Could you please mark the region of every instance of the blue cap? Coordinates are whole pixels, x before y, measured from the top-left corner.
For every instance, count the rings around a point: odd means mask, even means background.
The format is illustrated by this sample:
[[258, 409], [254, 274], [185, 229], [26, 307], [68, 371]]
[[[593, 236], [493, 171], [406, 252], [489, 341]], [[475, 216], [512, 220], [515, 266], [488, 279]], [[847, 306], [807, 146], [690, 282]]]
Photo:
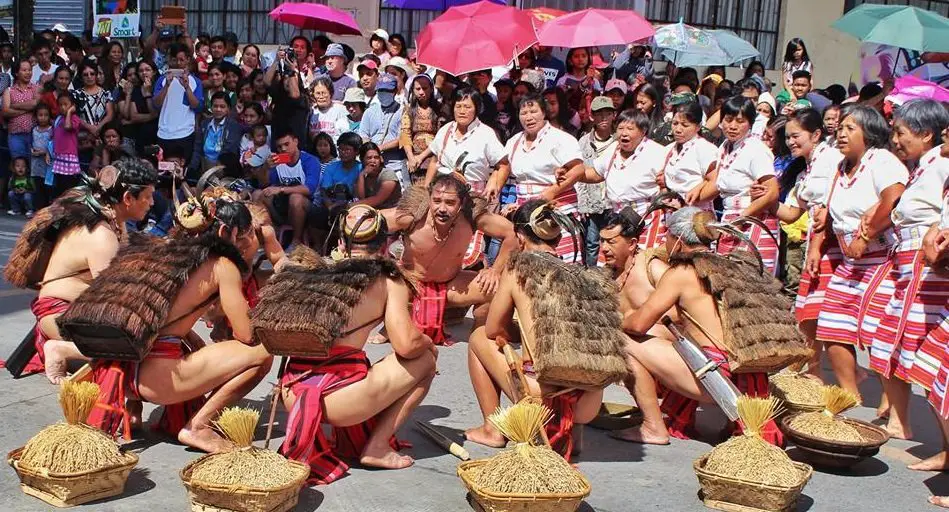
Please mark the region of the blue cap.
[[377, 82], [376, 89], [377, 91], [381, 90], [385, 90], [394, 91], [397, 89], [397, 79], [392, 75], [387, 73], [383, 73], [379, 78]]
[[345, 60], [345, 53], [342, 45], [337, 43], [333, 43], [328, 45], [324, 55], [327, 57], [343, 57]]

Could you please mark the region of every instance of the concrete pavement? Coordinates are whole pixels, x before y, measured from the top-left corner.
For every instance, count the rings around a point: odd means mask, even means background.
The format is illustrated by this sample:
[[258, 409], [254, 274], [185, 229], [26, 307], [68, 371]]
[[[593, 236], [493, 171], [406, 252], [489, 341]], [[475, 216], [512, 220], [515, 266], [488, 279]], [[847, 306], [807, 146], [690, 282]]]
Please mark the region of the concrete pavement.
[[[614, 441], [600, 431], [587, 428], [579, 468], [592, 481], [593, 493], [580, 510], [610, 512], [639, 510], [680, 511], [704, 510], [697, 496], [698, 487], [691, 462], [711, 448], [706, 442], [673, 440], [671, 446], [647, 447]], [[906, 464], [939, 450], [939, 433], [918, 389], [911, 402], [916, 441], [890, 441], [879, 456], [844, 472], [816, 472], [805, 490], [798, 510], [924, 511], [937, 509], [925, 501], [932, 492], [949, 494], [949, 476], [938, 473], [919, 473], [906, 470]], [[454, 475], [458, 461], [433, 445], [408, 426], [399, 435], [415, 444], [408, 452], [418, 460], [413, 468], [397, 471], [351, 470], [351, 475], [329, 486], [304, 489], [298, 511], [345, 512], [399, 511], [404, 512], [445, 512], [469, 510], [460, 480]], [[111, 512], [147, 510], [154, 505], [168, 511], [188, 511], [187, 496], [177, 472], [199, 454], [157, 437], [149, 437], [133, 445], [142, 458], [122, 497], [86, 505], [79, 510]], [[481, 419], [467, 375], [465, 343], [440, 350], [439, 371], [430, 394], [412, 418], [431, 422], [448, 435], [460, 440], [464, 429], [479, 423]], [[61, 419], [55, 388], [39, 375], [13, 381], [7, 372], [0, 372], [0, 448], [6, 452], [21, 446], [42, 427]], [[4, 283], [0, 285], [0, 357], [7, 356], [34, 322], [28, 307], [34, 293], [13, 289]], [[12, 467], [0, 471], [0, 511], [45, 511], [53, 508], [22, 493]], [[0, 259], [5, 263], [23, 221], [0, 215]], [[270, 385], [276, 372], [274, 367], [270, 379], [251, 392], [243, 403], [267, 413]], [[879, 401], [879, 382], [871, 378], [864, 383], [864, 398], [872, 406]], [[608, 400], [632, 403], [626, 389], [615, 386], [607, 390]], [[494, 451], [471, 443], [466, 446], [475, 458], [487, 457]], [[717, 410], [699, 414], [710, 419], [708, 431], [717, 430], [721, 424]], [[387, 346], [369, 346], [370, 359], [379, 359], [391, 349]], [[862, 407], [850, 414], [861, 419], [871, 419], [874, 410]], [[286, 415], [281, 411], [275, 434], [282, 436]], [[465, 339], [462, 326], [453, 330], [459, 339]], [[257, 439], [264, 439], [264, 426], [259, 427]], [[154, 408], [146, 406], [145, 415], [154, 415]]]

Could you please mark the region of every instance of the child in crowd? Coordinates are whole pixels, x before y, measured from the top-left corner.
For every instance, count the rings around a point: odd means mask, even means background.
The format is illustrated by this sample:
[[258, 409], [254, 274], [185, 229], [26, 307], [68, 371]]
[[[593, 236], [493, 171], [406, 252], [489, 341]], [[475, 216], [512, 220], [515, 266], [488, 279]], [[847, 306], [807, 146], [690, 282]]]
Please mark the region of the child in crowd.
[[834, 104], [827, 107], [823, 113], [823, 127], [826, 134], [825, 142], [836, 148], [836, 135], [842, 106]]
[[[226, 162], [236, 163], [240, 152], [240, 144], [242, 133], [240, 125], [230, 114], [231, 101], [227, 93], [223, 91], [218, 91], [211, 97], [210, 104], [211, 118], [202, 122], [195, 144], [191, 165], [192, 169], [200, 168], [202, 172], [210, 168]], [[232, 155], [232, 160], [227, 160], [223, 155]]]
[[46, 104], [42, 103], [37, 106], [34, 114], [35, 120], [35, 125], [32, 132], [32, 144], [31, 175], [34, 186], [34, 207], [43, 207], [48, 203], [46, 196], [44, 183], [47, 175], [51, 170], [51, 157], [49, 153], [49, 145], [53, 138], [52, 121], [52, 114], [50, 109]]
[[79, 137], [80, 121], [73, 98], [69, 93], [61, 93], [58, 98], [58, 105], [61, 113], [56, 119], [53, 125], [53, 155], [52, 172], [55, 176], [52, 184], [47, 179], [47, 184], [54, 187], [54, 197], [57, 197], [67, 190], [79, 184], [81, 169], [79, 161]]
[[314, 138], [313, 144], [315, 149], [316, 155], [319, 159], [321, 166], [321, 172], [325, 173], [328, 165], [336, 159], [338, 154], [335, 143], [330, 135], [324, 132], [319, 132]]
[[242, 149], [240, 162], [248, 176], [256, 179], [259, 184], [267, 184], [267, 174], [268, 170], [267, 163], [271, 153], [269, 142], [269, 133], [265, 125], [255, 125], [243, 137], [241, 144]]
[[28, 160], [24, 157], [15, 157], [11, 165], [12, 169], [12, 175], [9, 181], [8, 194], [10, 204], [10, 208], [7, 215], [18, 215], [25, 214], [26, 218], [30, 218], [34, 215], [33, 197], [34, 185], [28, 171]]
[[196, 48], [196, 59], [195, 57], [198, 75], [202, 81], [208, 80], [208, 69], [210, 58], [210, 45], [202, 41], [197, 43]]
[[236, 115], [239, 119], [243, 112], [248, 105], [255, 103], [254, 98], [254, 92], [253, 83], [246, 79], [243, 79], [239, 82], [238, 89], [237, 101], [234, 108], [235, 117]]

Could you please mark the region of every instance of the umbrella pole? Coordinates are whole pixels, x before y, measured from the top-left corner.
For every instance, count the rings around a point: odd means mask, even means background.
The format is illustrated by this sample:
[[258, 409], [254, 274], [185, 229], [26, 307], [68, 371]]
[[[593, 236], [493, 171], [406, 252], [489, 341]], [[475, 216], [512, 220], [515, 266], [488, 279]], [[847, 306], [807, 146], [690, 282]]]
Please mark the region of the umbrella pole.
[[897, 67], [902, 50], [901, 48], [897, 48], [897, 54], [895, 59], [894, 60], [894, 64], [893, 69], [891, 74], [893, 79], [897, 79], [896, 74]]

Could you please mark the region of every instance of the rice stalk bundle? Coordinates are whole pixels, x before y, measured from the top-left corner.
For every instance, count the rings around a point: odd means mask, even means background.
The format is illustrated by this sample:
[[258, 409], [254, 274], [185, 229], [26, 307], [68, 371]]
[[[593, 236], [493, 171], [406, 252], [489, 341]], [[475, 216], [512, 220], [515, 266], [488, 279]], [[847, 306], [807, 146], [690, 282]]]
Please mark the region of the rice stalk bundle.
[[300, 477], [299, 469], [278, 453], [252, 446], [253, 437], [259, 418], [259, 412], [251, 409], [232, 407], [223, 410], [215, 423], [216, 428], [229, 440], [237, 446], [234, 450], [210, 456], [194, 466], [191, 476], [192, 481], [214, 485], [264, 489], [280, 488]]
[[801, 433], [825, 440], [845, 442], [863, 442], [864, 438], [858, 430], [837, 415], [860, 404], [859, 397], [855, 394], [838, 386], [827, 386], [823, 388], [822, 401], [825, 410], [805, 413], [797, 416], [790, 423], [791, 428]]
[[755, 398], [743, 396], [738, 399], [738, 413], [744, 427], [743, 435], [735, 437], [717, 446], [709, 453], [705, 467], [707, 471], [724, 476], [767, 485], [786, 487], [792, 487], [800, 483], [801, 474], [784, 451], [762, 439], [760, 432], [765, 424], [779, 414], [778, 398]]
[[480, 489], [493, 493], [512, 494], [573, 494], [585, 491], [586, 487], [582, 475], [559, 455], [548, 447], [534, 445], [540, 431], [552, 416], [550, 409], [536, 402], [523, 401], [506, 409], [499, 409], [488, 419], [504, 436], [515, 443], [514, 448], [499, 452], [486, 463], [473, 470], [473, 480]]
[[125, 459], [114, 441], [100, 430], [84, 424], [95, 404], [99, 394], [99, 386], [93, 383], [64, 381], [61, 386], [59, 398], [66, 422], [62, 422], [46, 427], [30, 439], [24, 448], [19, 462], [21, 466], [36, 470], [45, 470], [53, 474], [68, 474], [95, 470], [124, 463]]
[[772, 386], [785, 401], [797, 405], [801, 405], [815, 407], [823, 407], [823, 385], [818, 381], [795, 372], [789, 372], [785, 371], [771, 376], [769, 380]]

